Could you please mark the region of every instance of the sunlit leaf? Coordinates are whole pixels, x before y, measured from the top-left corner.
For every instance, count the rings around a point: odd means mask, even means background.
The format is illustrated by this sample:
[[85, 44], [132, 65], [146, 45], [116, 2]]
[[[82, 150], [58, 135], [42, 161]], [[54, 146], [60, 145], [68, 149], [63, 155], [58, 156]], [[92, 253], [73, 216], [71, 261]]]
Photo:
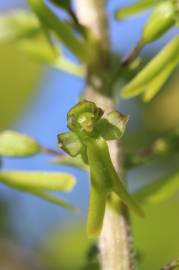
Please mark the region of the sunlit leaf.
[[44, 63], [48, 63], [51, 64], [55, 62], [58, 56], [52, 49], [47, 42], [42, 41], [44, 40], [27, 39], [22, 41], [17, 44], [19, 49], [20, 49], [31, 57], [33, 58], [31, 59], [37, 60]]
[[143, 98], [145, 102], [149, 102], [160, 90], [167, 80], [175, 68], [178, 63], [178, 59], [176, 58], [165, 67], [155, 79], [151, 81], [146, 88], [146, 90], [144, 90], [144, 96]]
[[0, 171], [0, 182], [13, 188], [22, 189], [20, 190], [34, 191], [32, 192], [39, 191], [62, 191], [66, 192], [71, 191], [75, 184], [75, 181], [74, 176], [64, 173], [53, 172], [27, 171]]
[[127, 17], [131, 16], [144, 11], [149, 8], [155, 5], [159, 2], [162, 2], [162, 0], [142, 0], [138, 1], [133, 4], [123, 7], [116, 11], [116, 18], [119, 19], [123, 19]]
[[74, 167], [82, 170], [87, 171], [89, 170], [88, 166], [84, 163], [80, 155], [79, 155], [75, 157], [66, 156], [62, 156], [60, 159], [53, 161], [53, 163], [63, 165]]
[[164, 177], [158, 180], [154, 181], [134, 194], [134, 196], [137, 200], [152, 203], [158, 203], [166, 200], [170, 198], [176, 194], [178, 191], [179, 193], [179, 172], [172, 173], [174, 174]]
[[77, 56], [80, 60], [85, 61], [87, 60], [87, 47], [85, 42], [77, 38], [73, 32], [73, 30], [70, 26], [70, 25], [63, 21], [45, 4], [43, 0], [35, 1], [37, 0], [28, 0], [29, 4], [32, 8], [45, 28], [50, 30], [54, 32], [57, 36], [64, 44], [69, 49]]
[[40, 29], [40, 26], [38, 20], [34, 14], [25, 10], [18, 9], [4, 14], [0, 16], [0, 42], [9, 42], [16, 41], [20, 39], [30, 37], [35, 35], [39, 33]]
[[[123, 97], [128, 98], [139, 95], [143, 92], [148, 88], [150, 83], [154, 80], [158, 78], [163, 80], [163, 84], [178, 63], [179, 61], [179, 37], [175, 37], [172, 41], [167, 44], [156, 57], [153, 58], [142, 70], [123, 88], [121, 93]], [[167, 67], [168, 66], [167, 72], [163, 73], [164, 67]], [[154, 94], [154, 92], [156, 91], [152, 90]], [[156, 83], [159, 84], [159, 82]]]
[[166, 33], [169, 29], [175, 25], [175, 17], [177, 16], [176, 5], [171, 1], [164, 1], [156, 5], [156, 6], [144, 25], [144, 29], [141, 38], [141, 42], [144, 46], [147, 43], [151, 42], [159, 38]]
[[4, 131], [0, 132], [0, 154], [1, 156], [12, 157], [21, 157], [35, 155], [41, 152], [42, 150], [40, 145], [35, 140], [28, 136], [14, 131], [5, 130], [7, 131]]
[[81, 65], [76, 64], [69, 60], [65, 57], [61, 55], [62, 56], [58, 58], [52, 66], [53, 67], [69, 73], [74, 75], [82, 77], [85, 76], [86, 72], [85, 67]]
[[65, 57], [60, 49], [57, 49], [56, 45], [52, 42], [50, 37], [43, 27], [39, 22], [37, 18], [33, 13], [23, 10], [18, 9], [3, 15], [0, 18], [0, 43], [7, 43], [9, 44], [13, 43], [19, 49], [29, 56], [33, 60], [39, 61], [40, 63], [49, 64], [53, 67], [78, 76], [83, 76], [85, 73], [84, 67], [83, 67], [72, 62]]

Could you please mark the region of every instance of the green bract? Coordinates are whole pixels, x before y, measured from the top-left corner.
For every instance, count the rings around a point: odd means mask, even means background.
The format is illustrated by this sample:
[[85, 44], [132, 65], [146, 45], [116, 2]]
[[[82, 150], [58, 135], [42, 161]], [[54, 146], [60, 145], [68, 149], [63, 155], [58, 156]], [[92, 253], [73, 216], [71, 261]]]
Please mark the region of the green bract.
[[1, 156], [10, 157], [19, 157], [30, 156], [35, 155], [41, 152], [42, 150], [41, 146], [35, 140], [30, 137], [20, 133], [13, 131], [2, 131], [4, 132], [0, 132], [0, 154]]
[[91, 187], [89, 208], [88, 215], [88, 225], [87, 227], [88, 235], [95, 237], [99, 235], [102, 227], [104, 214], [106, 203], [110, 194], [114, 193], [132, 209], [140, 215], [142, 215], [142, 211], [129, 194], [125, 188], [121, 180], [115, 170], [111, 160], [106, 140], [110, 140], [119, 139], [125, 131], [126, 125], [129, 117], [116, 111], [110, 113], [103, 117], [103, 110], [97, 107], [94, 102], [86, 101], [82, 101], [72, 108], [67, 115], [68, 126], [73, 132], [63, 133], [58, 135], [59, 143], [63, 150], [72, 156], [80, 155], [84, 162], [89, 166], [91, 182]]

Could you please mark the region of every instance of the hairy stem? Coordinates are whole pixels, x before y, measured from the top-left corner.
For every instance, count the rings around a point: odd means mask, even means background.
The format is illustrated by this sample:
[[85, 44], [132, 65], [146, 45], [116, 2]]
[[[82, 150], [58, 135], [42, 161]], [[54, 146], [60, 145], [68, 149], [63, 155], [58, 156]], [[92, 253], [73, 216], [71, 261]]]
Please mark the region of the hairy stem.
[[[80, 23], [88, 27], [95, 37], [96, 43], [92, 45], [90, 52], [96, 51], [94, 61], [89, 61], [85, 95], [85, 99], [95, 102], [99, 107], [103, 108], [106, 113], [114, 110], [116, 105], [112, 97], [108, 94], [113, 91], [107, 92], [105, 88], [106, 83], [104, 74], [109, 77], [111, 65], [110, 58], [110, 47], [108, 35], [108, 26], [105, 8], [106, 4], [105, 0], [76, 0], [78, 18]], [[115, 210], [108, 206], [105, 211], [105, 215], [102, 232], [99, 240], [100, 258], [101, 270], [134, 270], [134, 264], [130, 232], [129, 227], [128, 211], [121, 201], [118, 201], [118, 206]], [[110, 154], [117, 172], [121, 175], [123, 175], [121, 147], [115, 142], [113, 141], [109, 143]]]

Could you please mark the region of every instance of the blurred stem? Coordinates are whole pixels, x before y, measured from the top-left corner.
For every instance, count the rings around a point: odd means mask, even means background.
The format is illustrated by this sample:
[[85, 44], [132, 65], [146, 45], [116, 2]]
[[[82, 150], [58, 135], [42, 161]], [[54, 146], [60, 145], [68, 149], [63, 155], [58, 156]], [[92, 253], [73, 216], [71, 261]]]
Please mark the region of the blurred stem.
[[[85, 95], [85, 99], [93, 101], [107, 113], [115, 109], [115, 102], [109, 93], [113, 93], [111, 88], [106, 91], [105, 84], [105, 77], [110, 75], [110, 47], [108, 35], [108, 25], [105, 8], [106, 8], [106, 4], [105, 0], [76, 0], [77, 6], [77, 14], [80, 23], [88, 27], [89, 31], [95, 39], [95, 43], [89, 39], [89, 45], [91, 45], [90, 52], [92, 55], [92, 59], [88, 64], [88, 70]], [[131, 270], [135, 269], [131, 242], [132, 236], [131, 238], [129, 227], [128, 210], [124, 204], [117, 199], [117, 206], [115, 209], [110, 207], [111, 206], [106, 207], [103, 228], [99, 241], [100, 256], [101, 270]], [[112, 160], [117, 172], [121, 175], [123, 174], [121, 148], [116, 141], [109, 142], [109, 147]], [[106, 76], [101, 76], [101, 74], [106, 74]], [[94, 55], [96, 59], [93, 59]]]
[[65, 154], [54, 149], [46, 147], [42, 147], [44, 153], [45, 152], [46, 153], [60, 158], [65, 156]]
[[160, 269], [163, 270], [172, 270], [178, 267], [179, 265], [179, 256], [178, 258], [172, 261], [162, 268]]
[[143, 46], [143, 45], [141, 41], [139, 41], [136, 46], [132, 49], [128, 56], [122, 61], [122, 66], [129, 66], [138, 56]]
[[85, 76], [85, 70], [84, 66], [78, 64], [78, 65], [61, 56], [60, 57], [54, 64], [54, 67], [58, 69], [62, 70], [68, 73], [72, 73], [70, 74], [75, 75], [81, 77]]

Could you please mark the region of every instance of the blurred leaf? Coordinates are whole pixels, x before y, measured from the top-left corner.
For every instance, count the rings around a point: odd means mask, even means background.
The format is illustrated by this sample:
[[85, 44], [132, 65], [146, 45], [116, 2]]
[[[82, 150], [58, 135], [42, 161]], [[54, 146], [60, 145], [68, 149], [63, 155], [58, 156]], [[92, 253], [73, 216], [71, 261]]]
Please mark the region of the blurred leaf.
[[1, 44], [0, 47], [0, 129], [4, 129], [8, 127], [8, 125], [19, 115], [20, 117], [20, 112], [24, 109], [26, 104], [31, 101], [30, 95], [34, 92], [38, 90], [35, 87], [37, 83], [41, 77], [42, 67], [36, 63], [31, 60], [27, 58], [15, 48], [8, 44]]
[[32, 13], [28, 12], [24, 10], [16, 10], [0, 17], [0, 43], [8, 43], [13, 42], [20, 50], [24, 52], [34, 60], [37, 60], [45, 64], [51, 64], [53, 67], [78, 76], [83, 76], [85, 73], [84, 69], [82, 66], [75, 64], [64, 57], [62, 54], [53, 43], [50, 38], [47, 31], [41, 26], [36, 16]]
[[18, 9], [7, 13], [3, 14], [0, 15], [0, 42], [9, 42], [16, 41], [20, 39], [30, 37], [35, 35], [39, 33], [40, 29], [40, 25], [38, 20], [34, 14], [25, 10]]
[[127, 17], [131, 16], [144, 11], [149, 8], [155, 5], [159, 2], [162, 2], [162, 0], [140, 0], [133, 4], [123, 7], [116, 11], [116, 18], [119, 19], [123, 19]]
[[52, 67], [65, 71], [63, 72], [67, 72], [74, 75], [82, 77], [85, 76], [85, 68], [84, 66], [75, 64], [63, 56], [62, 56], [58, 58], [52, 66]]
[[21, 190], [34, 192], [49, 191], [59, 191], [68, 192], [72, 190], [75, 184], [75, 181], [74, 176], [64, 173], [51, 172], [27, 171], [0, 171], [0, 182], [13, 188], [16, 188]]
[[85, 75], [85, 69], [82, 65], [78, 65], [69, 60], [64, 56], [63, 57], [63, 53], [61, 49], [61, 47], [59, 51], [55, 45], [52, 49], [52, 47], [47, 41], [47, 40], [41, 37], [42, 38], [36, 39], [25, 39], [17, 43], [18, 48], [25, 53], [30, 57], [33, 59], [45, 64], [49, 64], [52, 68], [59, 69], [65, 72], [81, 77]]
[[[157, 56], [152, 59], [136, 76], [123, 88], [121, 93], [123, 97], [128, 98], [139, 95], [143, 92], [144, 92], [150, 88], [150, 84], [154, 80], [156, 80], [157, 85], [155, 85], [151, 88], [152, 90], [151, 96], [155, 94], [159, 89], [156, 88], [163, 84], [164, 84], [166, 79], [177, 65], [179, 61], [179, 37], [177, 36], [171, 41], [159, 52]], [[164, 67], [168, 67], [167, 71], [163, 72], [164, 68]], [[161, 83], [160, 80], [164, 80]]]
[[24, 40], [23, 40], [17, 44], [19, 49], [20, 49], [26, 53], [31, 57], [34, 59], [44, 63], [53, 64], [56, 60], [58, 56], [58, 54], [54, 52], [47, 42], [43, 41], [45, 40], [26, 39]]
[[32, 8], [40, 20], [43, 26], [48, 30], [52, 30], [64, 44], [69, 49], [77, 56], [80, 60], [85, 61], [87, 60], [87, 44], [83, 41], [77, 38], [73, 32], [73, 30], [70, 26], [70, 25], [61, 20], [44, 2], [43, 0], [35, 1], [37, 0], [28, 0], [29, 4]]
[[152, 203], [157, 203], [162, 202], [168, 199], [176, 194], [179, 190], [179, 172], [175, 172], [175, 173], [169, 176], [161, 178], [161, 179], [154, 181], [147, 186], [143, 188], [134, 194], [134, 197], [140, 201], [142, 201]]
[[[24, 102], [29, 99], [29, 95], [32, 91], [33, 87], [39, 78], [40, 66], [35, 64], [34, 62], [30, 61], [22, 56], [18, 52], [12, 45], [16, 41], [22, 38], [26, 37], [30, 37], [36, 35], [39, 31], [39, 23], [36, 17], [32, 14], [26, 11], [20, 10], [16, 10], [0, 16], [0, 60], [0, 104], [0, 128], [5, 128], [13, 120], [16, 115], [16, 113], [20, 111], [24, 105]], [[6, 44], [9, 43], [10, 45]]]
[[133, 214], [132, 219], [132, 228], [134, 233], [135, 249], [139, 252], [138, 269], [141, 270], [148, 270], [161, 269], [161, 266], [164, 265], [173, 258], [178, 256], [179, 244], [179, 236], [178, 232], [179, 224], [178, 212], [179, 206], [179, 202], [175, 200], [171, 200], [160, 204], [149, 204], [145, 206], [146, 218], [142, 220], [137, 218]]
[[80, 155], [79, 155], [75, 157], [66, 156], [62, 156], [61, 158], [54, 161], [52, 161], [56, 164], [66, 165], [69, 166], [77, 168], [82, 170], [87, 171], [89, 170], [88, 166], [84, 163]]
[[60, 206], [64, 208], [76, 211], [77, 210], [71, 203], [64, 201], [66, 200], [61, 199], [58, 197], [48, 193], [39, 191], [35, 191], [31, 192], [27, 191], [28, 192], [35, 196], [36, 196], [44, 200], [49, 202]]
[[[93, 241], [88, 239], [86, 235], [86, 229], [84, 224], [76, 224], [73, 220], [67, 224], [62, 228], [56, 227], [56, 230], [52, 230], [47, 236], [41, 244], [41, 254], [45, 261], [45, 264], [49, 270], [53, 269], [54, 270], [81, 270], [81, 268], [87, 261], [88, 251], [90, 247], [93, 243]], [[81, 223], [81, 218], [77, 220]], [[70, 252], [68, 251], [70, 247]], [[93, 268], [90, 269], [93, 270]]]
[[155, 79], [150, 82], [146, 88], [145, 93], [144, 91], [144, 96], [143, 98], [145, 102], [149, 102], [160, 90], [167, 80], [175, 68], [178, 63], [178, 59], [176, 58], [171, 62], [166, 65], [166, 66]]
[[178, 88], [179, 80], [178, 67], [175, 72], [172, 75], [170, 81], [169, 79], [166, 85], [165, 83], [164, 91], [161, 91], [159, 95], [151, 102], [149, 106], [145, 106], [144, 114], [144, 120], [146, 128], [151, 131], [154, 132], [161, 134], [161, 132], [170, 132], [171, 130], [175, 130], [179, 125], [179, 105], [178, 107], [179, 93]]
[[50, 2], [51, 2], [57, 6], [58, 7], [68, 10], [71, 6], [71, 0], [50, 0]]
[[12, 157], [23, 157], [28, 156], [35, 155], [41, 152], [42, 151], [41, 147], [35, 140], [28, 136], [14, 131], [10, 131], [6, 130], [7, 131], [0, 132], [0, 154], [1, 156]]
[[164, 1], [156, 5], [156, 6], [147, 20], [144, 26], [144, 29], [141, 37], [141, 41], [140, 42], [144, 45], [153, 41], [159, 38], [166, 33], [169, 29], [175, 25], [175, 17], [177, 16], [176, 5], [171, 1]]

